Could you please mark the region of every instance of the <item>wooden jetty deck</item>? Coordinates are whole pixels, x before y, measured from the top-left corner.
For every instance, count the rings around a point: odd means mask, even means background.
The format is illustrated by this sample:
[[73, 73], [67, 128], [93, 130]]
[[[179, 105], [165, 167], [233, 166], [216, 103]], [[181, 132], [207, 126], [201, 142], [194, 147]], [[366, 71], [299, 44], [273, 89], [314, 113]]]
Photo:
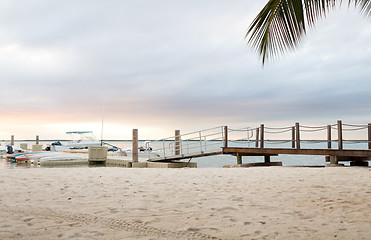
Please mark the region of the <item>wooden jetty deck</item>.
[[245, 156], [263, 156], [265, 163], [270, 163], [270, 156], [278, 156], [279, 154], [296, 155], [319, 155], [326, 156], [326, 160], [333, 164], [337, 164], [342, 161], [347, 161], [352, 162], [352, 165], [366, 166], [366, 161], [371, 160], [371, 150], [347, 150], [325, 149], [304, 149], [274, 148], [239, 148], [227, 147], [222, 150], [223, 154], [230, 154], [236, 156], [238, 164], [242, 163], [240, 157]]
[[[326, 157], [326, 159], [330, 164], [335, 165], [340, 161], [350, 161], [351, 165], [368, 166], [368, 161], [371, 160], [371, 124], [365, 125], [357, 125], [343, 124], [340, 120], [336, 124], [316, 127], [312, 126], [300, 126], [299, 122], [293, 126], [282, 128], [265, 128], [263, 123], [259, 128], [248, 128], [236, 130], [229, 129], [225, 126], [181, 135], [179, 130], [175, 130], [175, 136], [170, 138], [159, 140], [160, 141], [168, 141], [172, 138], [174, 142], [171, 154], [165, 154], [165, 147], [158, 149], [164, 152], [162, 156], [147, 160], [152, 162], [171, 161], [179, 161], [183, 159], [188, 159], [223, 154], [229, 154], [237, 157], [237, 164], [242, 164], [242, 156], [264, 156], [264, 163], [270, 164], [270, 156], [277, 156], [281, 154], [292, 155], [321, 155]], [[367, 143], [369, 149], [344, 149], [343, 131], [357, 131], [366, 129], [368, 138]], [[327, 142], [327, 149], [305, 148], [301, 148], [300, 132], [317, 132], [321, 131], [327, 131], [327, 139], [322, 141]], [[291, 148], [267, 148], [264, 146], [265, 142], [265, 133], [285, 133], [287, 131], [292, 137], [287, 142], [291, 143]], [[254, 147], [236, 146], [235, 142], [242, 141], [251, 140], [255, 134], [255, 139], [253, 139]], [[232, 133], [246, 131], [247, 133], [247, 138], [238, 139], [230, 137]], [[220, 145], [208, 150], [207, 141], [219, 141]], [[189, 141], [196, 145], [199, 149], [189, 153]], [[337, 139], [332, 139], [331, 136], [332, 131], [337, 131]], [[337, 143], [337, 148], [333, 150], [332, 145], [333, 141]], [[197, 135], [194, 137], [185, 138], [191, 135]], [[211, 133], [210, 130], [217, 130]], [[202, 132], [207, 130], [207, 134]]]
[[278, 148], [244, 148], [226, 147], [228, 148], [223, 148], [222, 153], [224, 154], [228, 154], [244, 156], [273, 156], [281, 154], [308, 155], [316, 155], [333, 156], [346, 158], [347, 157], [362, 158], [366, 158], [371, 160], [371, 150], [347, 150], [325, 149], [300, 149]]

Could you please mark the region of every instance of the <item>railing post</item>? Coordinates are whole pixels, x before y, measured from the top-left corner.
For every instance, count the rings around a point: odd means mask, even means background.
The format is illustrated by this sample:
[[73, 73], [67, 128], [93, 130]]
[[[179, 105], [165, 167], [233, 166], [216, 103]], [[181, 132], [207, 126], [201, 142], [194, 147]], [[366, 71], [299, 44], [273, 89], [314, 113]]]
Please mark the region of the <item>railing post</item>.
[[256, 142], [255, 147], [258, 148], [259, 146], [259, 128], [256, 128]]
[[331, 135], [331, 125], [327, 125], [327, 141], [328, 149], [331, 149], [332, 148]]
[[161, 141], [163, 142], [163, 154], [165, 158], [166, 156], [166, 154], [165, 147], [166, 149], [165, 144], [165, 140]]
[[260, 148], [264, 148], [264, 124], [261, 124], [260, 127], [260, 132], [261, 130], [260, 135]]
[[205, 135], [204, 140], [204, 152], [208, 151], [207, 150], [207, 138]]
[[10, 145], [14, 146], [14, 135], [11, 135], [11, 141]]
[[371, 123], [368, 123], [368, 149], [371, 149]]
[[187, 140], [187, 152], [189, 155], [189, 140], [187, 138], [186, 142]]
[[338, 133], [338, 148], [339, 150], [343, 150], [343, 145], [342, 130], [342, 121], [340, 120], [337, 121]]
[[298, 121], [296, 124], [295, 122], [296, 137], [296, 149], [300, 149], [300, 129]]
[[138, 129], [133, 129], [132, 142], [132, 162], [138, 162]]
[[223, 135], [224, 141], [224, 147], [227, 148], [228, 146], [228, 127], [226, 126], [223, 127], [224, 131], [224, 137]]
[[39, 143], [39, 135], [36, 135], [36, 145], [40, 144]]
[[292, 130], [292, 148], [295, 148], [295, 128], [293, 125]]
[[200, 152], [203, 153], [202, 148], [202, 135], [200, 130], [199, 132], [200, 146]]
[[179, 155], [181, 154], [180, 149], [180, 130], [175, 130], [175, 145], [174, 143], [175, 147], [175, 155]]

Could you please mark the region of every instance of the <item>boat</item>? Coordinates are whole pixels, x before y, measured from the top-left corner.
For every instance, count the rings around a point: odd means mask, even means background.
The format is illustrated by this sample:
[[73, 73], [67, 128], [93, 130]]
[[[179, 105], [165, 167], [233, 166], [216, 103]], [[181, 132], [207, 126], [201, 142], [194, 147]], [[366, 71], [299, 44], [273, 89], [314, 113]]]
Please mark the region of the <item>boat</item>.
[[[156, 158], [161, 156], [162, 152], [160, 151], [153, 150], [151, 146], [150, 145], [151, 142], [150, 141], [146, 141], [144, 145], [145, 146], [142, 146], [138, 147], [138, 157], [141, 158]], [[116, 153], [120, 156], [125, 156], [132, 155], [132, 148], [128, 148], [124, 149], [119, 149]]]
[[35, 154], [45, 153], [43, 152], [25, 152], [21, 153], [17, 153], [8, 155], [5, 157], [10, 160], [21, 161], [26, 161], [30, 160], [30, 156], [31, 156]]
[[76, 153], [55, 152], [51, 151], [43, 151], [41, 152], [27, 152], [7, 155], [6, 158], [10, 161], [15, 161], [19, 162], [30, 161], [34, 163], [42, 163], [54, 161], [75, 161], [88, 160], [88, 154]]
[[23, 149], [17, 146], [11, 145], [9, 144], [5, 146], [0, 146], [0, 154], [7, 154], [18, 153], [23, 152]]
[[60, 141], [54, 142], [49, 146], [51, 147], [46, 148], [46, 150], [55, 151], [67, 151], [79, 149], [86, 149], [90, 146], [101, 146], [102, 142], [98, 140], [95, 139], [92, 131], [69, 131], [71, 132], [66, 132], [66, 134], [71, 135], [72, 140], [66, 143], [67, 144], [62, 144]]
[[[60, 153], [60, 155], [55, 155], [43, 156], [38, 159], [37, 159], [39, 163], [51, 162], [56, 161], [77, 161], [86, 160], [87, 163], [88, 159], [88, 155], [87, 154], [75, 153]], [[35, 158], [34, 161], [36, 160]]]

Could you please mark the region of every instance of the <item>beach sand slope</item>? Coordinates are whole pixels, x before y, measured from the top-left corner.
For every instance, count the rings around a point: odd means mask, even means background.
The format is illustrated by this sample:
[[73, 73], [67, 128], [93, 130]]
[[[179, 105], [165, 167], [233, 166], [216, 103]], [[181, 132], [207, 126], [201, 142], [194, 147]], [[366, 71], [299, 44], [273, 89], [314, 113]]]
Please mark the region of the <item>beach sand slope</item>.
[[5, 169], [0, 171], [0, 239], [238, 239], [370, 239], [371, 233], [371, 169], [357, 167], [329, 168], [263, 167], [258, 168], [212, 169], [137, 169], [115, 168], [48, 168], [26, 169]]

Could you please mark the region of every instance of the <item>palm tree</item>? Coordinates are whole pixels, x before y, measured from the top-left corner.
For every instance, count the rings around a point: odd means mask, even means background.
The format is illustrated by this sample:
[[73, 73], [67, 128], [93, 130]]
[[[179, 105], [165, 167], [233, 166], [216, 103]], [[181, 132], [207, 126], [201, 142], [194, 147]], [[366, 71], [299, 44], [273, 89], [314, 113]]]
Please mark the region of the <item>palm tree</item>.
[[[258, 52], [262, 59], [263, 66], [267, 59], [276, 57], [277, 55], [282, 54], [289, 50], [294, 50], [306, 32], [306, 25], [313, 27], [317, 19], [323, 16], [325, 16], [328, 10], [332, 9], [337, 5], [342, 3], [342, 0], [269, 0], [265, 6], [250, 25], [245, 37], [250, 37], [248, 43]], [[360, 9], [360, 12], [369, 17], [371, 16], [371, 0], [348, 0], [348, 7], [352, 4]]]

